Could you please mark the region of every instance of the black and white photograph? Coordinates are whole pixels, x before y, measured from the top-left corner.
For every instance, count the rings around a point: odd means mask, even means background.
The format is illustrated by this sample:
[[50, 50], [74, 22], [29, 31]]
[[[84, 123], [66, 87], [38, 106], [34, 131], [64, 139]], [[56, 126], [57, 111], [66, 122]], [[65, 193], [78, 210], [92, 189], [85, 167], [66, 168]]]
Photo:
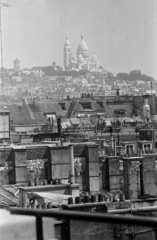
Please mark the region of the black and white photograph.
[[157, 240], [157, 0], [0, 0], [0, 240], [153, 240]]

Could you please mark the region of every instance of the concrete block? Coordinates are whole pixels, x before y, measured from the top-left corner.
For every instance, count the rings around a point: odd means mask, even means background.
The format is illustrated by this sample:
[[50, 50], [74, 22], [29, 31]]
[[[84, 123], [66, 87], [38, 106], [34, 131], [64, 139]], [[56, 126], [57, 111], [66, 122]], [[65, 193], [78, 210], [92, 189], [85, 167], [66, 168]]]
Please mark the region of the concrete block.
[[131, 199], [137, 199], [138, 198], [140, 194], [140, 190], [139, 190], [136, 182], [134, 183], [132, 183], [129, 188], [129, 194]]
[[25, 150], [21, 149], [23, 150], [18, 150], [14, 151], [14, 162], [15, 166], [22, 164], [26, 164], [27, 163], [26, 156], [26, 150], [24, 149]]
[[99, 176], [99, 171], [100, 173], [99, 166], [99, 162], [89, 162], [89, 177], [92, 176], [90, 177]]
[[109, 175], [119, 175], [119, 160], [114, 158], [112, 160], [111, 158], [107, 161], [109, 161], [108, 165], [109, 163]]
[[69, 185], [68, 188], [68, 194], [73, 196], [74, 201], [75, 199], [75, 197], [79, 196], [79, 189], [80, 189], [78, 184], [71, 184], [73, 185]]
[[69, 164], [61, 164], [59, 165], [51, 165], [52, 179], [58, 179], [65, 178], [69, 178], [69, 170], [70, 172]]
[[88, 191], [88, 181], [86, 181], [86, 179], [81, 176], [75, 176], [75, 182], [77, 185], [78, 183], [80, 187], [78, 188], [82, 191]]
[[88, 154], [89, 162], [98, 161], [98, 146], [96, 145], [91, 145], [87, 146], [88, 148]]
[[105, 239], [103, 240], [113, 239], [113, 228], [112, 230], [113, 225], [111, 224], [105, 223], [89, 222], [85, 221], [81, 221], [71, 220], [70, 223], [70, 239], [73, 240], [86, 240], [90, 239], [92, 240], [97, 239], [95, 240], [100, 240]]
[[155, 170], [155, 164], [156, 166], [155, 161], [151, 163], [149, 163], [145, 161], [143, 162], [143, 166], [144, 172], [146, 170], [150, 171]]
[[119, 176], [109, 176], [109, 186], [110, 190], [119, 190], [120, 188], [120, 181]]
[[59, 148], [57, 149], [51, 149], [51, 162], [52, 164], [57, 163], [55, 164], [60, 163], [69, 163], [69, 150], [68, 148], [64, 148], [64, 149]]
[[144, 171], [143, 174], [143, 180], [144, 194], [149, 194], [153, 195], [157, 194], [156, 179], [156, 175], [155, 171]]
[[16, 183], [21, 182], [27, 181], [27, 167], [25, 166], [23, 167], [16, 167], [15, 170], [15, 179]]
[[89, 180], [89, 188], [90, 192], [99, 191], [100, 191], [99, 181], [99, 177], [90, 177]]

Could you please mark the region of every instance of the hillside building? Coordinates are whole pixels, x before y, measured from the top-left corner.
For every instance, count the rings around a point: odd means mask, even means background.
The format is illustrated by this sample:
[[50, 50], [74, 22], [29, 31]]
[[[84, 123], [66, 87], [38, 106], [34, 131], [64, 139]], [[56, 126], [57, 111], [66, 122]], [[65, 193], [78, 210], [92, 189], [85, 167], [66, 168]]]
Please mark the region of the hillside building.
[[78, 45], [77, 50], [76, 56], [77, 54], [77, 59], [76, 61], [73, 55], [71, 45], [69, 40], [67, 37], [64, 46], [64, 65], [65, 69], [73, 69], [71, 68], [77, 69], [75, 68], [82, 69], [86, 69], [91, 71], [95, 71], [98, 70], [98, 60], [94, 52], [91, 58], [90, 58], [88, 45], [87, 44], [84, 40], [83, 36], [81, 36], [81, 41]]

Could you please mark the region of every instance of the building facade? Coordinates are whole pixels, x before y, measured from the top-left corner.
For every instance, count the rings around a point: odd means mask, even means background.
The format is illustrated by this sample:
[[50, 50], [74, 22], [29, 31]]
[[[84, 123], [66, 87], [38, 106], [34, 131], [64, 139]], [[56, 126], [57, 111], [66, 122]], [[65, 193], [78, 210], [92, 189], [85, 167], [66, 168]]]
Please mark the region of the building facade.
[[76, 56], [76, 61], [75, 58], [73, 56], [72, 49], [71, 51], [71, 46], [70, 42], [68, 38], [66, 38], [64, 46], [64, 68], [82, 69], [86, 69], [91, 71], [95, 71], [98, 70], [98, 61], [96, 56], [94, 52], [91, 58], [89, 54], [89, 49], [87, 44], [84, 39], [82, 35], [81, 38], [81, 40], [79, 44], [78, 44]]

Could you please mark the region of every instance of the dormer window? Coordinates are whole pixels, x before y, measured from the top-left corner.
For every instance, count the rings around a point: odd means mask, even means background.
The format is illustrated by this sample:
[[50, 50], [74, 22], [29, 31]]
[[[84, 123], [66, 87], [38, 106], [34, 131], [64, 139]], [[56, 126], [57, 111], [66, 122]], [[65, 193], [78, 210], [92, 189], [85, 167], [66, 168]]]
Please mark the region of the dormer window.
[[103, 103], [104, 102], [97, 102], [98, 105], [102, 108], [104, 108]]
[[125, 111], [127, 110], [121, 109], [115, 109], [114, 112], [114, 116], [117, 117], [124, 117], [125, 115]]
[[91, 102], [81, 102], [82, 108], [85, 109], [92, 109]]
[[66, 110], [66, 108], [65, 103], [59, 103], [60, 107], [61, 105], [62, 110]]

